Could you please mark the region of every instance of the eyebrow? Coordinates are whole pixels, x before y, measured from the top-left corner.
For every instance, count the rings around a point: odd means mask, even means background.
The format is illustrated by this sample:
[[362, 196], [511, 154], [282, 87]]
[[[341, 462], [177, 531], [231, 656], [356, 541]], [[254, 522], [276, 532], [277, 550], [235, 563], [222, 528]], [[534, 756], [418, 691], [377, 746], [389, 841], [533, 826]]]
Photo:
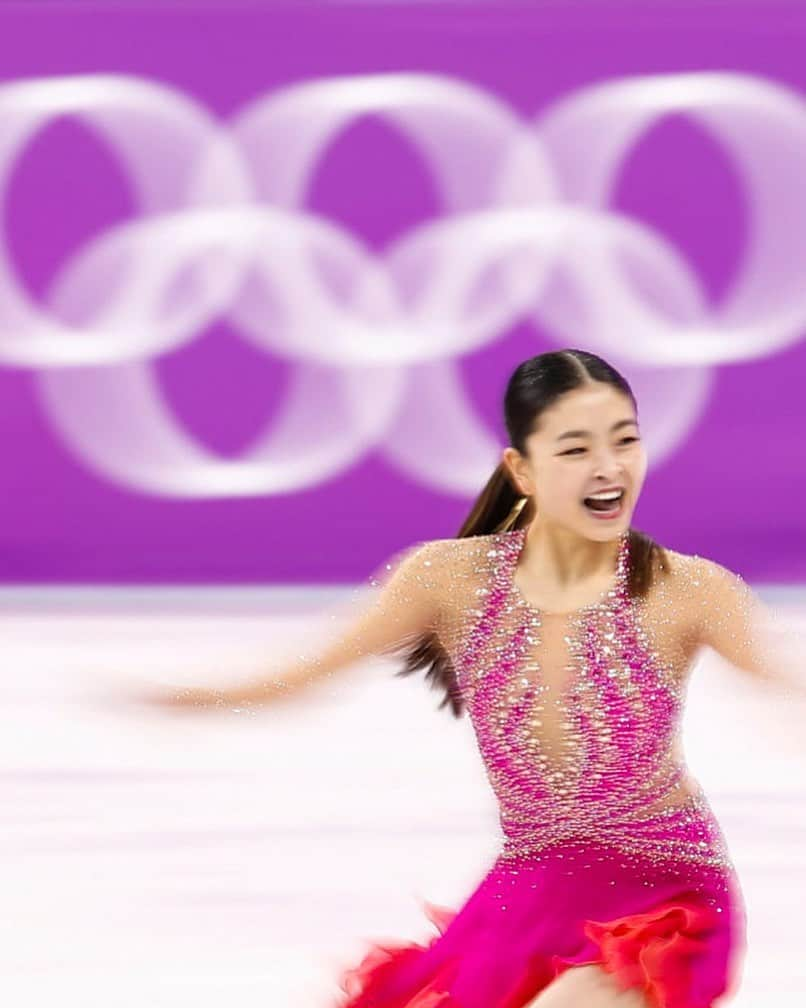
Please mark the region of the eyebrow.
[[[591, 432], [586, 430], [571, 430], [563, 433], [555, 440], [559, 441], [571, 438], [591, 436]], [[637, 422], [633, 419], [624, 419], [617, 422], [610, 428], [612, 433], [626, 426], [633, 425], [637, 426]]]

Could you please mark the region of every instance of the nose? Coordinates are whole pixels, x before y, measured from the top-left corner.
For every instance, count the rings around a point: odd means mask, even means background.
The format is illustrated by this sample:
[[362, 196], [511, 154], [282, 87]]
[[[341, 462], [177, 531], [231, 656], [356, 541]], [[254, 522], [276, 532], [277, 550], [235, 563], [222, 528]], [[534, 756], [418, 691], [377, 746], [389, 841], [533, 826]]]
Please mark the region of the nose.
[[614, 450], [606, 446], [595, 450], [592, 454], [594, 469], [594, 478], [600, 478], [604, 481], [609, 482], [620, 482], [623, 478], [623, 468]]

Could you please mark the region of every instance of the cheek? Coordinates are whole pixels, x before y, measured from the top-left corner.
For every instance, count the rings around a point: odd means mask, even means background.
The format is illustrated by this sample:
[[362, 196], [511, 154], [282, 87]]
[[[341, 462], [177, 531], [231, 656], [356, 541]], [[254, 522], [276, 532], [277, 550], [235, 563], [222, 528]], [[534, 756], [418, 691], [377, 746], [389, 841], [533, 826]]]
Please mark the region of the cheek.
[[570, 505], [577, 504], [584, 492], [585, 486], [579, 475], [570, 471], [570, 467], [563, 466], [556, 469], [544, 482], [543, 494], [544, 504], [553, 510], [562, 511]]
[[638, 488], [642, 485], [648, 469], [648, 458], [645, 450], [642, 450], [634, 459], [629, 467], [631, 472], [633, 485]]

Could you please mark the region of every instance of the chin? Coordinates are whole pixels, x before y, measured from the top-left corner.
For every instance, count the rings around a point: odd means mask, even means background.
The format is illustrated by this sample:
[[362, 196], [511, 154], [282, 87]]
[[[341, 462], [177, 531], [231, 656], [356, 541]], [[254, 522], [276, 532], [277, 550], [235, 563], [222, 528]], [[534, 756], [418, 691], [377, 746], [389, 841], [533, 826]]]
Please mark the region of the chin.
[[616, 539], [629, 529], [630, 525], [630, 515], [625, 515], [609, 522], [593, 520], [588, 522], [582, 534], [588, 538], [596, 541], [605, 542]]
[[608, 542], [615, 541], [625, 530], [622, 526], [617, 529], [612, 529], [607, 532], [604, 532], [598, 535], [594, 534], [586, 533], [586, 537], [592, 541], [601, 542]]

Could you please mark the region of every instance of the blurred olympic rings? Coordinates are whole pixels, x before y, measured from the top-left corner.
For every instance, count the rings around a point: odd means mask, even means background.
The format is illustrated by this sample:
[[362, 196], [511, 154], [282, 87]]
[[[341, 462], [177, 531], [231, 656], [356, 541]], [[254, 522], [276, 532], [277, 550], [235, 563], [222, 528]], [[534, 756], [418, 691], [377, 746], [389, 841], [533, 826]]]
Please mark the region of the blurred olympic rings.
[[[562, 345], [582, 345], [626, 367], [640, 404], [642, 428], [653, 463], [672, 452], [694, 424], [707, 398], [714, 365], [763, 357], [799, 341], [806, 326], [806, 105], [797, 93], [758, 77], [729, 73], [690, 73], [616, 79], [589, 86], [550, 105], [533, 122], [524, 122], [504, 102], [465, 82], [438, 75], [398, 74], [314, 80], [269, 93], [224, 122], [172, 87], [127, 76], [96, 75], [21, 81], [0, 85], [0, 194], [5, 196], [14, 163], [34, 135], [56, 117], [75, 116], [105, 140], [131, 181], [141, 215], [95, 237], [64, 263], [42, 304], [35, 304], [16, 278], [7, 242], [0, 243], [0, 363], [34, 370], [48, 418], [76, 456], [100, 476], [141, 492], [183, 498], [285, 493], [315, 485], [346, 469], [376, 447], [417, 482], [461, 496], [475, 494], [497, 460], [500, 446], [466, 399], [456, 359], [500, 338], [515, 322], [533, 318]], [[669, 240], [608, 206], [621, 167], [640, 138], [664, 115], [686, 113], [718, 141], [743, 184], [749, 235], [733, 285], [717, 306], [709, 304], [696, 274]], [[150, 360], [195, 339], [211, 321], [224, 316], [253, 345], [293, 364], [284, 410], [239, 459], [218, 458], [182, 428], [159, 391]], [[336, 136], [365, 115], [381, 116], [406, 136], [431, 172], [443, 205], [443, 215], [412, 228], [378, 255], [355, 235], [305, 208], [310, 179]]]

